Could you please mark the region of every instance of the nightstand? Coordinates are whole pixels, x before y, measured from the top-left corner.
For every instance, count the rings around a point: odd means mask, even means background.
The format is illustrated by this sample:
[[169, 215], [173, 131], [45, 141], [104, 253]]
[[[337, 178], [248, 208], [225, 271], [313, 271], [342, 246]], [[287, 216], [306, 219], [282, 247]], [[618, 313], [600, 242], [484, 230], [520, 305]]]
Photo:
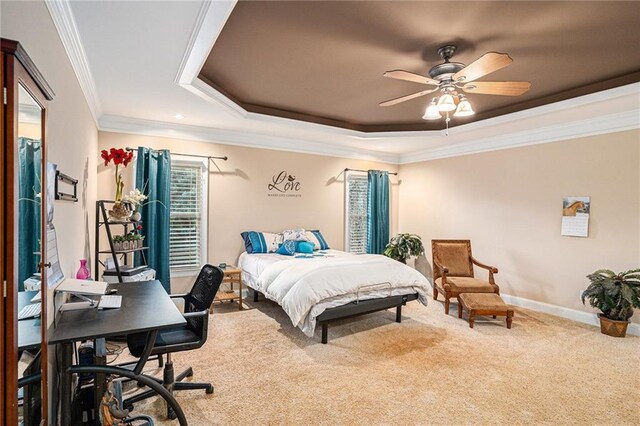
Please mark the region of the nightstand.
[[[243, 310], [242, 291], [242, 283], [241, 270], [235, 266], [227, 264], [226, 268], [223, 269], [224, 275], [222, 284], [229, 284], [231, 290], [225, 291], [218, 291], [214, 300], [214, 302], [219, 302], [223, 303], [226, 301], [231, 301], [238, 300], [239, 310]], [[239, 292], [237, 295], [233, 290], [236, 283], [239, 288]]]

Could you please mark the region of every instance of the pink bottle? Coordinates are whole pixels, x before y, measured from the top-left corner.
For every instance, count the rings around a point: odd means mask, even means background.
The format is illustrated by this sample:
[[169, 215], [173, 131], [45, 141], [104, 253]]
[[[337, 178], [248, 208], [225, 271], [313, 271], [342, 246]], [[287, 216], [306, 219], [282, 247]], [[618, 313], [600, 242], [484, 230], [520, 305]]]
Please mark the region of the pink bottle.
[[86, 264], [87, 264], [87, 260], [85, 259], [81, 259], [80, 262], [80, 267], [77, 272], [76, 274], [76, 278], [85, 280], [90, 278], [90, 272]]

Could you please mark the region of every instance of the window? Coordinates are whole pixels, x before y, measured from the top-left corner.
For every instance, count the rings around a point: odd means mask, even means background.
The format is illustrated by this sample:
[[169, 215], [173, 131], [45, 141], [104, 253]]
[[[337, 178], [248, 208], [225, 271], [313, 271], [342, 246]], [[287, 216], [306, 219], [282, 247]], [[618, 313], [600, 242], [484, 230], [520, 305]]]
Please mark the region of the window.
[[367, 203], [368, 197], [368, 178], [366, 174], [350, 172], [346, 172], [345, 189], [345, 251], [357, 254], [367, 253], [367, 219], [368, 207]]
[[172, 160], [170, 197], [171, 201], [170, 222], [170, 265], [173, 276], [182, 272], [190, 276], [194, 270], [199, 270], [206, 261], [206, 244], [207, 228], [206, 224], [207, 213], [206, 208], [207, 182], [207, 166], [203, 161], [190, 159], [190, 157], [174, 156]]

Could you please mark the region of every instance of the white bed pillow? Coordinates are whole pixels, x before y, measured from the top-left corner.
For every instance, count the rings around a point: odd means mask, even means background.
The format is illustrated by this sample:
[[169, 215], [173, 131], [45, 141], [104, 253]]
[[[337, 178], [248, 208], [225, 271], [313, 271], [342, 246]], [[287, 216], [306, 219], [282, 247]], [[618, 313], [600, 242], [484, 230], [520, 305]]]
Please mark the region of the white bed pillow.
[[305, 229], [300, 228], [296, 229], [292, 229], [286, 230], [281, 233], [283, 241], [289, 240], [298, 241], [308, 241], [306, 234]]

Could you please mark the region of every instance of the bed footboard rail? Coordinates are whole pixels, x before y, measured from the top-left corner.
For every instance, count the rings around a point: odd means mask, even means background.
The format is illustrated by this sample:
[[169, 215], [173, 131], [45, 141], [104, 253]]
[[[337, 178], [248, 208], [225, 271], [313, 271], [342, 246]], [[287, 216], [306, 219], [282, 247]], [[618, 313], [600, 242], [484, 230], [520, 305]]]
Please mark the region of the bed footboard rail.
[[325, 344], [328, 342], [328, 323], [333, 321], [362, 315], [395, 307], [396, 309], [396, 322], [401, 323], [401, 318], [402, 306], [406, 305], [407, 301], [418, 300], [418, 293], [411, 293], [411, 294], [391, 296], [381, 298], [362, 300], [357, 300], [347, 304], [328, 309], [316, 318], [317, 322], [322, 325], [322, 343]]

